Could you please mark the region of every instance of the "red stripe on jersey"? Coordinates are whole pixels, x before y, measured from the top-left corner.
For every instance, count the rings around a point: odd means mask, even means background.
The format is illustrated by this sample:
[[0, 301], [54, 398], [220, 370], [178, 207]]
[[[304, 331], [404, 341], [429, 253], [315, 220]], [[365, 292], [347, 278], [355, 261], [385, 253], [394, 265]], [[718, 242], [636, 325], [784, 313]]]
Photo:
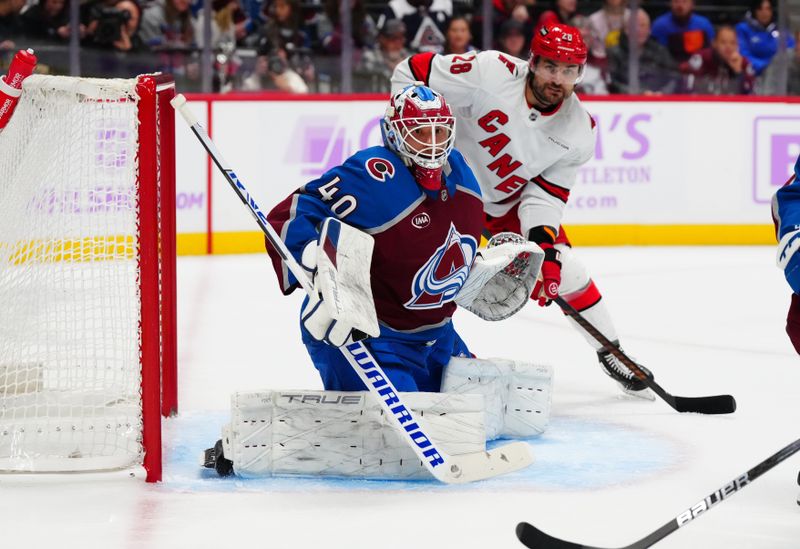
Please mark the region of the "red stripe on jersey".
[[786, 331], [797, 353], [800, 354], [800, 296], [793, 293], [787, 319]]
[[596, 122], [594, 118], [590, 115], [589, 115], [591, 126], [591, 127], [593, 130], [596, 126]]
[[424, 82], [425, 86], [429, 85], [429, 80], [432, 67], [432, 64], [435, 53], [431, 52], [426, 52], [413, 55], [409, 58], [409, 66], [413, 76], [416, 80]]
[[330, 238], [326, 238], [323, 244], [323, 249], [331, 262], [335, 268], [338, 268], [337, 259], [337, 250]]
[[601, 294], [592, 280], [590, 280], [587, 287], [577, 292], [561, 296], [573, 307], [579, 311], [584, 311], [598, 303], [602, 298]]
[[[267, 217], [267, 221], [275, 230], [280, 235], [285, 224], [291, 222], [293, 215], [292, 208], [294, 193], [275, 206], [270, 212]], [[295, 284], [288, 287], [284, 285], [283, 270], [283, 262], [280, 253], [272, 247], [267, 238], [265, 236], [265, 247], [277, 276], [280, 284], [281, 290], [284, 295], [289, 295], [298, 286]]]
[[[772, 217], [775, 233], [776, 240], [780, 240], [778, 235], [779, 231], [779, 221], [777, 217], [776, 218], [777, 213], [777, 209], [774, 205], [774, 198], [773, 200], [773, 204]], [[783, 187], [788, 186], [794, 182], [796, 178], [796, 174], [792, 174], [790, 178], [781, 186]]]
[[525, 187], [525, 185], [522, 185], [515, 191], [513, 193], [497, 202], [495, 204], [506, 204], [518, 199], [520, 194], [521, 194]]
[[537, 176], [533, 178], [533, 182], [535, 183], [547, 193], [565, 203], [567, 202], [570, 191], [563, 187], [559, 186], [547, 181], [541, 176]]

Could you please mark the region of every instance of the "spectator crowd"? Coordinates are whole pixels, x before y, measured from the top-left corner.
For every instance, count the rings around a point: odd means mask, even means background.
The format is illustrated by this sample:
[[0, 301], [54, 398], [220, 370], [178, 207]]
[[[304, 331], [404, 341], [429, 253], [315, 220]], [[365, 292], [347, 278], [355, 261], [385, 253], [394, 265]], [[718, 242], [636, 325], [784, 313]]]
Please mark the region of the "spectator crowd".
[[[210, 34], [206, 32], [202, 0], [0, 0], [0, 55], [32, 44], [66, 48], [75, 31], [83, 51], [101, 52], [109, 62], [137, 56], [153, 70], [166, 70], [190, 81], [199, 79], [202, 46], [211, 48], [215, 90], [278, 90], [295, 93], [339, 91], [340, 63], [344, 42], [340, 0], [211, 0]], [[729, 9], [722, 18], [706, 8], [706, 16], [697, 12], [694, 0], [663, 0], [660, 9], [643, 0], [641, 9], [632, 12], [626, 0], [534, 0], [492, 0], [491, 11], [492, 47], [515, 57], [526, 58], [531, 37], [543, 24], [564, 23], [578, 27], [589, 49], [589, 60], [579, 91], [588, 94], [676, 94], [774, 94], [783, 72], [788, 80], [788, 93], [800, 95], [800, 49], [791, 30], [778, 28], [773, 0], [753, 0], [734, 16]], [[387, 93], [392, 71], [401, 60], [415, 52], [466, 54], [483, 45], [484, 12], [481, 0], [391, 0], [387, 2], [350, 0], [351, 58], [353, 91]], [[79, 1], [80, 25], [74, 30], [70, 24], [70, 1]], [[631, 63], [639, 78], [630, 83]], [[777, 62], [782, 51], [787, 57]]]

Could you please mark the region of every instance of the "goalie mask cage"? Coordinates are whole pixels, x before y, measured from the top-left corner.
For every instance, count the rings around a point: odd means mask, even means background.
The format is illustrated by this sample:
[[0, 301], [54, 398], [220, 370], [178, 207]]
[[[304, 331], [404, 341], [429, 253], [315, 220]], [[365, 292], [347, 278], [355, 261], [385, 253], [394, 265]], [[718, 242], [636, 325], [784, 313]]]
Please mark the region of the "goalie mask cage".
[[161, 479], [161, 417], [177, 410], [175, 319], [175, 196], [174, 113], [168, 101], [175, 95], [172, 79], [162, 74], [111, 80], [33, 75], [24, 81], [22, 97], [9, 124], [0, 135], [0, 472], [61, 472], [115, 470], [143, 464], [149, 482]]

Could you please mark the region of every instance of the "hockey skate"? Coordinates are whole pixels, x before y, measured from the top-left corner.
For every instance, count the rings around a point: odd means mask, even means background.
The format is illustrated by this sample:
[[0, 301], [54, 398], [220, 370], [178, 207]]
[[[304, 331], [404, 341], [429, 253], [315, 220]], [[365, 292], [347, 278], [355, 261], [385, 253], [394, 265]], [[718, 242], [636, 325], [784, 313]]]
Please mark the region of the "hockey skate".
[[[618, 382], [623, 392], [629, 395], [647, 400], [654, 401], [655, 396], [645, 383], [634, 376], [634, 374], [615, 356], [610, 352], [603, 349], [598, 352], [598, 358], [605, 372], [613, 379]], [[651, 372], [640, 364], [639, 368], [652, 377]], [[618, 346], [618, 341], [613, 342]]]
[[222, 440], [218, 440], [213, 448], [206, 449], [204, 452], [203, 461], [203, 466], [206, 468], [215, 469], [219, 476], [224, 477], [232, 475], [234, 473], [233, 466], [233, 462], [225, 458], [223, 450]]

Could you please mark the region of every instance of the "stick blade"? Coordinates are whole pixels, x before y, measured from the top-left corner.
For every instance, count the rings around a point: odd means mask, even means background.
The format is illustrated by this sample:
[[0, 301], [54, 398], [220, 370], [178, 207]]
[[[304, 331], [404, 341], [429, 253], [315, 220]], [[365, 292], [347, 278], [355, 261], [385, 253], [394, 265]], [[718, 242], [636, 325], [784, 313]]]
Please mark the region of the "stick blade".
[[518, 524], [516, 528], [517, 539], [530, 549], [597, 549], [587, 546], [578, 544], [553, 537], [545, 533], [529, 523], [523, 521]]
[[525, 468], [533, 463], [534, 458], [529, 445], [522, 441], [517, 441], [483, 452], [449, 457], [448, 462], [451, 469], [448, 473], [437, 477], [444, 482], [455, 484], [461, 484], [483, 480], [514, 472]]
[[692, 412], [704, 414], [729, 414], [735, 412], [737, 405], [733, 395], [715, 395], [717, 396], [695, 397], [675, 397], [675, 402], [677, 411], [682, 412]]

